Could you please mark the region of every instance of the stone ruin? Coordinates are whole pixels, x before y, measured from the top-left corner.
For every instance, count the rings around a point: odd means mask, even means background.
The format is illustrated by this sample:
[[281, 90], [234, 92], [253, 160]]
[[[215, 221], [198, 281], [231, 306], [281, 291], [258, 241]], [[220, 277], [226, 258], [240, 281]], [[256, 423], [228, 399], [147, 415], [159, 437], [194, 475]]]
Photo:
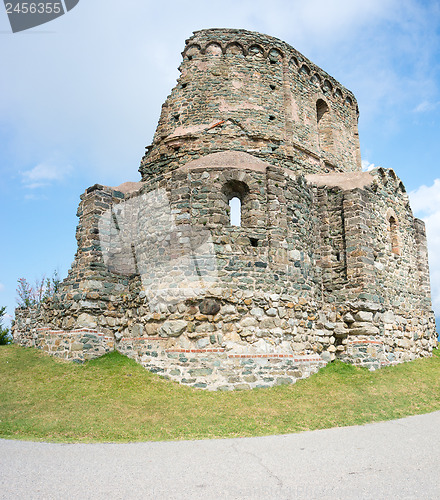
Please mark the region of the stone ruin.
[[289, 45], [277, 39], [257, 33], [232, 29], [197, 30], [185, 44], [178, 82], [164, 104], [152, 145], [147, 147], [140, 166], [141, 180], [114, 188], [94, 184], [80, 198], [77, 233], [78, 249], [72, 267], [55, 295], [34, 309], [17, 309], [13, 340], [80, 363], [115, 349], [132, 358], [151, 371], [192, 387], [225, 390], [273, 386], [305, 378], [335, 359], [372, 369], [430, 355], [438, 340], [431, 303], [425, 224], [413, 216], [404, 186], [393, 170], [380, 168], [362, 173], [358, 132], [358, 108], [354, 95]]

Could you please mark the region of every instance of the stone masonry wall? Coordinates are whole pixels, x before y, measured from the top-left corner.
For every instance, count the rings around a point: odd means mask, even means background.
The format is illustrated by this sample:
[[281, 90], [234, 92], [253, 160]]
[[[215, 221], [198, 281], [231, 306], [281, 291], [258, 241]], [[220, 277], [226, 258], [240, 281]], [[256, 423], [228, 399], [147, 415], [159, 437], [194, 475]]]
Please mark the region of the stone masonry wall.
[[229, 150], [248, 152], [272, 164], [309, 173], [325, 171], [351, 171], [360, 169], [360, 159], [357, 120], [358, 111], [355, 96], [330, 76], [287, 44], [274, 38], [242, 30], [205, 30], [197, 32], [187, 41], [180, 70], [181, 78], [164, 105], [152, 146], [148, 148], [140, 169], [143, 177], [181, 166], [188, 161], [215, 152]]
[[[270, 385], [306, 376], [327, 362], [337, 358], [375, 368], [429, 354], [436, 343], [433, 313], [427, 309], [424, 292], [416, 284], [426, 276], [415, 272], [409, 281], [404, 279], [408, 266], [420, 261], [422, 227], [416, 226], [403, 197], [399, 210], [400, 194], [393, 203], [393, 213], [401, 218], [402, 242], [401, 255], [393, 254], [385, 208], [400, 181], [383, 184], [381, 175], [351, 175], [367, 184], [362, 188], [344, 189], [345, 174], [338, 174], [340, 188], [325, 177], [330, 187], [319, 186], [324, 180], [306, 179], [256, 160], [254, 165], [246, 156], [247, 168], [239, 169], [233, 163], [244, 157], [223, 153], [169, 173], [160, 179], [136, 185], [137, 190], [117, 196], [106, 210], [124, 218], [109, 217], [103, 211], [98, 227], [105, 228], [103, 242], [95, 247], [95, 257], [100, 266], [100, 278], [93, 274], [76, 287], [69, 274], [58, 295], [31, 314], [31, 321], [17, 314], [17, 339], [23, 343], [38, 336], [42, 325], [52, 330], [52, 338], [60, 328], [74, 329], [73, 342], [78, 329], [91, 329], [114, 342], [115, 348], [132, 357], [150, 369], [180, 382], [210, 389]], [[187, 254], [181, 240], [195, 241], [196, 255], [202, 229], [209, 234], [216, 268], [205, 273], [203, 286], [198, 289], [178, 275], [167, 278], [170, 269], [179, 270], [177, 265], [170, 266], [168, 245], [177, 234], [172, 250], [175, 259]], [[230, 227], [227, 201], [221, 187], [231, 182], [243, 182], [249, 188], [244, 195], [243, 210], [249, 210], [246, 226]], [[86, 235], [96, 226], [95, 218], [79, 225]], [[94, 347], [84, 358], [107, 350], [107, 343]], [[133, 274], [143, 263], [149, 273]], [[67, 331], [58, 334], [63, 347]], [[106, 273], [115, 274], [109, 284], [105, 280]], [[100, 200], [95, 188], [88, 195]], [[128, 256], [128, 262], [119, 258], [118, 251]], [[129, 283], [118, 290], [115, 283]], [[177, 278], [180, 288], [172, 288]], [[245, 363], [243, 370], [233, 367]]]
[[[141, 164], [142, 181], [113, 188], [95, 184], [81, 196], [77, 233], [78, 249], [70, 271], [55, 295], [33, 309], [17, 309], [13, 333], [15, 342], [44, 349], [50, 354], [81, 362], [114, 349], [126, 354], [150, 370], [180, 383], [213, 390], [242, 389], [288, 383], [308, 376], [335, 358], [372, 369], [429, 355], [438, 343], [431, 303], [425, 224], [413, 216], [404, 187], [393, 170], [360, 171], [356, 102], [353, 95], [287, 44], [271, 37], [239, 30], [207, 30], [196, 33], [186, 44], [180, 80], [165, 103], [154, 139]], [[241, 224], [232, 224], [230, 202], [234, 198], [240, 203]]]

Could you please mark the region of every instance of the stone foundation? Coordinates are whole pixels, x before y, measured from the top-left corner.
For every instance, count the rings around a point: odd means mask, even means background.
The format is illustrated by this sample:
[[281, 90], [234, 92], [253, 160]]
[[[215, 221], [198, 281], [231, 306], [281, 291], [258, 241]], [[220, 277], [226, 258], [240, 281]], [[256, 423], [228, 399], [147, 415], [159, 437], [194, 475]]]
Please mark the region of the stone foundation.
[[[23, 345], [36, 347], [44, 350], [49, 354], [80, 362], [99, 356], [114, 349], [136, 361], [152, 372], [193, 387], [214, 390], [228, 390], [271, 386], [284, 383], [291, 383], [315, 373], [329, 362], [336, 359], [363, 367], [374, 369], [431, 355], [436, 345], [434, 318], [421, 313], [407, 312], [400, 316], [378, 304], [365, 302], [351, 303], [344, 307], [327, 307], [325, 312], [316, 304], [303, 299], [275, 294], [268, 296], [246, 292], [246, 298], [235, 303], [223, 301], [218, 297], [174, 305], [172, 311], [151, 312], [145, 298], [130, 299], [126, 296], [96, 317], [97, 323], [105, 324], [101, 329], [83, 328], [67, 331], [36, 327], [49, 312], [47, 304], [31, 312], [27, 310], [17, 311], [17, 322], [14, 331], [14, 341]], [[88, 312], [81, 312], [79, 301], [76, 315], [69, 318], [73, 325], [95, 318]], [[200, 309], [206, 311], [207, 303], [216, 310], [216, 314], [202, 314]], [[25, 328], [18, 331], [18, 324]]]
[[93, 330], [84, 328], [77, 330], [66, 331], [60, 330], [52, 330], [49, 328], [37, 328], [29, 334], [25, 335], [21, 332], [14, 333], [14, 341], [26, 347], [36, 347], [51, 355], [79, 363], [99, 357], [113, 350], [115, 345], [114, 338], [107, 336], [103, 333]]

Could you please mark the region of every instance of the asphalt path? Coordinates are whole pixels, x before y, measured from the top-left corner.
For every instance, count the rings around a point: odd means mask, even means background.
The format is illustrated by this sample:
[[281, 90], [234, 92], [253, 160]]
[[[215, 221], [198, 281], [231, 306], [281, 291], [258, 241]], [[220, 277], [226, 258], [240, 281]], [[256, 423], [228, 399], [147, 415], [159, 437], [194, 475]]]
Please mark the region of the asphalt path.
[[434, 413], [386, 422], [357, 426], [258, 438], [172, 442], [155, 442], [120, 444], [59, 444], [0, 440], [0, 499], [205, 499], [440, 499], [440, 411]]

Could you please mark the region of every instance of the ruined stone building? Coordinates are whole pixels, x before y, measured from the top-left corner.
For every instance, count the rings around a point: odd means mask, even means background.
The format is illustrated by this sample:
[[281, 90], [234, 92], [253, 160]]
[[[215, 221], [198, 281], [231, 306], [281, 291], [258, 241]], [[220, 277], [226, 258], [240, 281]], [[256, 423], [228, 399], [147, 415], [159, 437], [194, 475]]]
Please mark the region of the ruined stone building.
[[[114, 188], [94, 184], [80, 198], [77, 233], [78, 249], [70, 271], [55, 296], [35, 309], [17, 309], [14, 340], [78, 362], [115, 349], [128, 355], [152, 371], [190, 386], [225, 390], [289, 383], [308, 376], [335, 358], [372, 369], [429, 355], [436, 344], [435, 322], [431, 306], [425, 225], [413, 216], [405, 188], [393, 170], [381, 169], [362, 173], [358, 132], [358, 107], [353, 94], [285, 42], [257, 33], [232, 29], [198, 30], [185, 44], [178, 82], [163, 105], [157, 131], [140, 164], [141, 181]], [[239, 215], [231, 215], [231, 207], [239, 206]]]

